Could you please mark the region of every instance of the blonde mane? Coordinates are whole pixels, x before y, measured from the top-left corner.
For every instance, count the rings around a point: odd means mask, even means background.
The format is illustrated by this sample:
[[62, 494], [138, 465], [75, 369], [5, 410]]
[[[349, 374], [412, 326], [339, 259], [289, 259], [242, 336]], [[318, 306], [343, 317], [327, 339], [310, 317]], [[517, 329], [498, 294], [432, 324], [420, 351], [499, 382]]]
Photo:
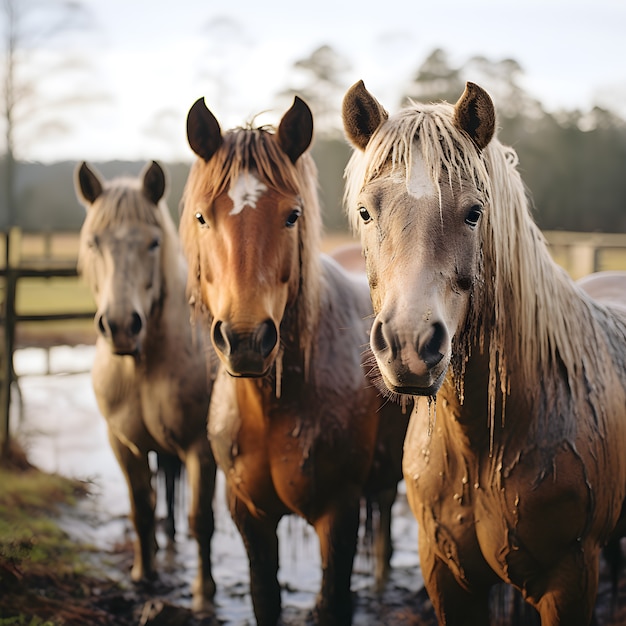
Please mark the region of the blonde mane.
[[[364, 152], [355, 150], [346, 168], [345, 202], [354, 228], [359, 229], [357, 198], [364, 184], [378, 177], [385, 168], [403, 168], [409, 185], [412, 150], [418, 150], [439, 192], [441, 212], [441, 185], [454, 182], [476, 185], [486, 196], [484, 218], [481, 222], [481, 274], [475, 284], [465, 328], [455, 339], [453, 368], [461, 400], [463, 396], [462, 382], [465, 364], [473, 348], [489, 355], [489, 423], [493, 433], [497, 399], [502, 402], [502, 420], [505, 415], [505, 403], [513, 376], [528, 386], [523, 392], [532, 398], [539, 413], [565, 416], [579, 402], [591, 402], [598, 416], [602, 416], [601, 399], [607, 388], [608, 370], [614, 367], [607, 356], [607, 346], [611, 345], [610, 333], [617, 332], [625, 342], [626, 326], [586, 296], [551, 258], [543, 236], [531, 217], [526, 190], [517, 169], [518, 159], [514, 150], [501, 144], [495, 137], [480, 155], [469, 138], [453, 125], [453, 107], [447, 103], [432, 105], [412, 104], [383, 123], [371, 138]], [[576, 420], [569, 420], [569, 426], [559, 425], [561, 434], [572, 435]], [[586, 397], [589, 384], [597, 390], [592, 398]]]
[[90, 287], [94, 281], [93, 269], [88, 262], [90, 241], [90, 233], [101, 231], [124, 224], [147, 224], [156, 226], [163, 232], [162, 249], [162, 270], [164, 278], [162, 289], [164, 296], [166, 288], [172, 288], [184, 279], [184, 261], [176, 229], [165, 201], [161, 200], [156, 208], [148, 199], [142, 191], [142, 182], [139, 178], [121, 177], [103, 183], [103, 192], [87, 210], [85, 220], [81, 230], [77, 266], [79, 272]]
[[257, 128], [250, 127], [233, 129], [224, 133], [222, 145], [207, 163], [199, 158], [192, 166], [184, 192], [181, 208], [180, 234], [189, 259], [188, 292], [196, 314], [208, 315], [202, 304], [200, 293], [200, 260], [197, 236], [197, 225], [194, 215], [197, 210], [211, 211], [216, 197], [225, 191], [244, 172], [255, 172], [268, 187], [278, 191], [286, 191], [300, 197], [302, 201], [302, 215], [299, 221], [300, 284], [296, 313], [300, 346], [308, 363], [313, 340], [316, 335], [320, 303], [320, 265], [319, 256], [321, 233], [321, 215], [317, 192], [317, 170], [311, 156], [306, 152], [300, 156], [294, 166], [277, 143], [273, 128], [265, 126]]

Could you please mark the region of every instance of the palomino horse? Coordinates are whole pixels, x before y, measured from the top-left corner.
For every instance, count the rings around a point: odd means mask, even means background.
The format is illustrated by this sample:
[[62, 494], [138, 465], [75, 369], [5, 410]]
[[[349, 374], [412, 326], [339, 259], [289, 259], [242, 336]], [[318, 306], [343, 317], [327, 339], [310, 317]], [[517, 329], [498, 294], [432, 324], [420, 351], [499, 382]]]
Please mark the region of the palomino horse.
[[97, 305], [95, 321], [98, 332], [92, 378], [98, 405], [107, 422], [110, 443], [126, 479], [130, 495], [131, 515], [137, 535], [132, 578], [135, 582], [154, 577], [155, 529], [155, 498], [148, 459], [148, 452], [177, 456], [185, 464], [191, 491], [189, 527], [198, 544], [198, 572], [194, 587], [194, 608], [205, 608], [216, 590], [211, 571], [210, 544], [214, 529], [212, 502], [214, 492], [216, 466], [205, 430], [212, 384], [206, 362], [204, 341], [194, 336], [185, 291], [186, 267], [175, 227], [164, 201], [165, 179], [163, 169], [153, 161], [139, 179], [120, 178], [107, 183], [83, 162], [76, 171], [76, 191], [87, 211], [80, 237], [79, 268], [91, 289]]
[[383, 382], [395, 393], [429, 397], [416, 403], [407, 434], [403, 467], [410, 502], [419, 524], [419, 553], [426, 586], [442, 624], [488, 624], [488, 589], [499, 579], [514, 585], [539, 612], [544, 625], [581, 625], [590, 623], [598, 585], [599, 553], [606, 542], [619, 533], [626, 488], [626, 315], [623, 309], [592, 299], [553, 262], [541, 233], [531, 218], [515, 152], [494, 138], [495, 111], [488, 93], [470, 82], [456, 105], [413, 103], [391, 118], [360, 81], [345, 94], [343, 112], [346, 135], [356, 148], [346, 170], [346, 205], [361, 235], [375, 314], [370, 341]]
[[180, 231], [189, 266], [188, 287], [198, 315], [204, 314], [222, 367], [215, 384], [208, 429], [216, 460], [226, 475], [230, 511], [244, 541], [249, 559], [253, 606], [258, 624], [276, 624], [281, 612], [276, 528], [283, 515], [297, 513], [313, 526], [319, 538], [323, 573], [315, 611], [321, 624], [349, 624], [352, 616], [350, 581], [357, 541], [360, 496], [367, 494], [378, 500], [387, 542], [378, 548], [386, 570], [390, 559], [389, 518], [401, 472], [401, 450], [408, 419], [401, 406], [385, 403], [364, 375], [362, 360], [372, 313], [366, 277], [344, 271], [339, 264], [319, 252], [321, 219], [316, 190], [316, 169], [307, 149], [312, 139], [313, 121], [309, 107], [297, 97], [275, 132], [268, 128], [241, 128], [222, 133], [218, 123], [201, 98], [188, 113], [188, 140], [198, 158], [191, 169], [184, 194]]

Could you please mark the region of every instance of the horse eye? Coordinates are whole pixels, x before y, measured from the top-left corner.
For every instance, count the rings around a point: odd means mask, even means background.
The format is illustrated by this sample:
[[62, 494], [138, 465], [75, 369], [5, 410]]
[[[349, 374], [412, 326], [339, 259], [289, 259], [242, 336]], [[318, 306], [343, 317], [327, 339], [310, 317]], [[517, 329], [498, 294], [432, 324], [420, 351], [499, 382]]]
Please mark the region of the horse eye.
[[195, 215], [196, 220], [200, 223], [199, 224], [203, 226], [206, 225], [206, 221], [204, 217], [201, 212], [196, 212]]
[[153, 251], [158, 248], [159, 248], [161, 241], [160, 243], [160, 238], [156, 237], [150, 242], [150, 243], [148, 247], [148, 251]]
[[285, 225], [286, 227], [290, 228], [294, 227], [297, 221], [301, 214], [301, 210], [299, 209], [294, 209], [290, 214], [287, 219]]
[[100, 244], [100, 243], [99, 239], [97, 235], [94, 235], [88, 240], [87, 245], [88, 247], [95, 250], [99, 248]]
[[470, 208], [467, 214], [464, 221], [471, 229], [475, 229], [482, 215], [482, 207], [479, 205], [475, 205]]
[[365, 207], [360, 207], [358, 210], [360, 216], [364, 223], [369, 223], [372, 219], [370, 214]]

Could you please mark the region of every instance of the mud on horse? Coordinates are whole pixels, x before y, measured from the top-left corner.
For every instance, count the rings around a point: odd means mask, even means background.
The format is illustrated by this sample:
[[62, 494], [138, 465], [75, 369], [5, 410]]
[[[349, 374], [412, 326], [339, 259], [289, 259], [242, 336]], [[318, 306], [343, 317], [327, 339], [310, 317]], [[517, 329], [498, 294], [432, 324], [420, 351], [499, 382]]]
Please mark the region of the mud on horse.
[[490, 96], [471, 82], [455, 105], [413, 103], [391, 117], [360, 81], [345, 96], [343, 114], [346, 133], [355, 148], [346, 170], [346, 205], [363, 244], [375, 314], [370, 341], [384, 384], [395, 393], [420, 396], [408, 427], [403, 464], [409, 500], [419, 524], [419, 554], [426, 585], [441, 624], [487, 624], [489, 588], [499, 580], [512, 584], [539, 612], [543, 625], [589, 625], [597, 594], [599, 553], [607, 542], [623, 533], [626, 480], [626, 315], [623, 291], [620, 302], [592, 298], [553, 262], [541, 233], [532, 220], [514, 152], [494, 138], [495, 112]]
[[180, 231], [189, 266], [189, 289], [198, 317], [205, 320], [222, 366], [215, 384], [208, 429], [216, 458], [226, 477], [230, 511], [244, 541], [249, 560], [252, 602], [258, 624], [277, 624], [281, 611], [276, 527], [284, 514], [298, 514], [314, 527], [321, 547], [322, 581], [315, 612], [320, 624], [350, 624], [352, 612], [350, 582], [357, 541], [360, 498], [367, 493], [379, 500], [384, 540], [378, 544], [379, 581], [385, 576], [391, 553], [389, 519], [401, 472], [401, 453], [408, 416], [402, 407], [384, 401], [366, 377], [363, 364], [372, 310], [365, 276], [345, 271], [338, 263], [320, 253], [321, 219], [316, 189], [317, 172], [307, 149], [312, 139], [313, 121], [309, 107], [297, 97], [276, 129], [245, 127], [222, 133], [216, 118], [199, 99], [188, 113], [188, 142], [198, 157], [190, 172], [184, 195]]

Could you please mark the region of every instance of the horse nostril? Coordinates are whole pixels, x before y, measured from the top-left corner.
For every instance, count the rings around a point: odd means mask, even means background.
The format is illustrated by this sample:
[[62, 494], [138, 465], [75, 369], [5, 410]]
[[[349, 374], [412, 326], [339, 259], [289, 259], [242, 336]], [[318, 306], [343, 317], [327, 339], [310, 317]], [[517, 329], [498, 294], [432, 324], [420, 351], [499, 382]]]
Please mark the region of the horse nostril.
[[377, 318], [372, 327], [370, 337], [370, 343], [373, 351], [380, 354], [388, 350], [390, 351], [389, 357], [394, 359], [397, 352], [397, 341], [392, 337], [394, 336], [388, 337], [389, 332], [386, 325], [381, 320]]
[[256, 334], [256, 339], [263, 358], [267, 358], [271, 353], [278, 341], [278, 334], [276, 326], [271, 320], [267, 320], [258, 327]]
[[139, 314], [135, 312], [133, 312], [131, 320], [130, 331], [131, 335], [138, 335], [142, 329], [142, 320]]
[[221, 321], [216, 321], [213, 328], [212, 339], [214, 346], [218, 351], [227, 356], [231, 353], [232, 347], [228, 337], [227, 330]]
[[112, 338], [116, 334], [118, 327], [116, 323], [108, 319], [105, 315], [101, 315], [98, 319], [98, 329], [101, 334], [106, 338]]
[[428, 367], [434, 367], [443, 358], [442, 347], [446, 340], [447, 334], [445, 326], [441, 322], [436, 322], [432, 324], [429, 334], [422, 343], [421, 347], [417, 350], [421, 358]]
[[107, 336], [108, 331], [108, 327], [109, 326], [105, 325], [105, 320], [104, 315], [98, 315], [96, 319], [96, 325], [98, 330], [103, 336]]

